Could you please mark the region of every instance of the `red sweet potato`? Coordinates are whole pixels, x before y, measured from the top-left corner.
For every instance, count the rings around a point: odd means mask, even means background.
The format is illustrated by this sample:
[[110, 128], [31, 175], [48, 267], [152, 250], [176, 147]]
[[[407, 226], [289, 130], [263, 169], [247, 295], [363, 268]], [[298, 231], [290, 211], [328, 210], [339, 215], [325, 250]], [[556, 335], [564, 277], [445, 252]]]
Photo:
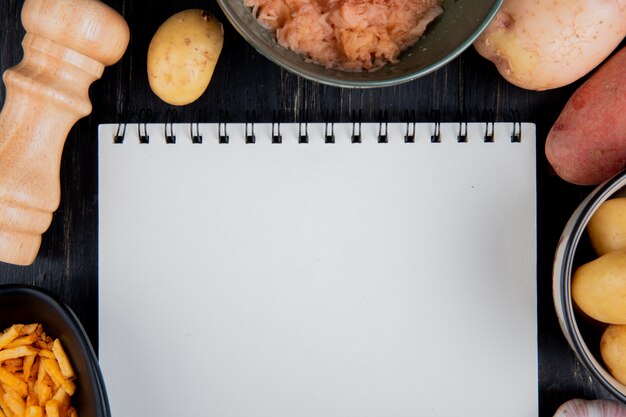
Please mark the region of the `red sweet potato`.
[[623, 47], [608, 60], [586, 81], [576, 90], [563, 109], [547, 136], [545, 147], [546, 157], [558, 175], [568, 182], [583, 185], [591, 185], [601, 183], [626, 167], [626, 47]]

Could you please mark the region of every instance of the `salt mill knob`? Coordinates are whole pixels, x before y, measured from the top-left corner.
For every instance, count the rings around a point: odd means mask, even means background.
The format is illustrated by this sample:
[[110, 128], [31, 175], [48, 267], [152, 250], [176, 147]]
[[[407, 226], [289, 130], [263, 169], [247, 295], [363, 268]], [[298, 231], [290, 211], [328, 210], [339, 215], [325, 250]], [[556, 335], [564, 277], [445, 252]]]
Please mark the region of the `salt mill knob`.
[[105, 67], [118, 61], [125, 52], [129, 39], [129, 28], [123, 17], [110, 7], [96, 0], [25, 0], [21, 17], [26, 33], [22, 43], [24, 54], [22, 62], [4, 72], [3, 78], [6, 88], [6, 99], [0, 115], [0, 261], [21, 265], [31, 265], [39, 251], [41, 236], [49, 227], [53, 213], [60, 205], [60, 167], [62, 150], [69, 131], [78, 120], [92, 112], [88, 92], [91, 84], [101, 77]]

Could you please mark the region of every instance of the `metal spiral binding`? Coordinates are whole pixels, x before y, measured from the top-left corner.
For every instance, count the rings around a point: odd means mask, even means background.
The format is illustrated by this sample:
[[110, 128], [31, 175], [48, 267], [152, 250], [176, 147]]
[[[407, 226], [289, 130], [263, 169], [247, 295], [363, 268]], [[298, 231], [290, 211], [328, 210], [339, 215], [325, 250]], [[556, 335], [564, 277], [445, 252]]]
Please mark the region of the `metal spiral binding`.
[[467, 122], [459, 122], [459, 131], [457, 137], [457, 142], [462, 143], [467, 143], [467, 129], [468, 127]]
[[281, 117], [280, 113], [274, 113], [272, 125], [272, 143], [275, 144], [281, 144], [282, 142], [282, 136], [280, 128], [280, 121], [282, 117]]
[[492, 143], [495, 141], [494, 132], [494, 122], [485, 122], [486, 126], [484, 141], [486, 143]]
[[273, 122], [272, 125], [272, 143], [275, 144], [281, 144], [282, 142], [282, 135], [280, 129], [280, 122]]
[[387, 133], [388, 121], [387, 123], [388, 118], [388, 114], [386, 110], [385, 111], [380, 113], [379, 117], [378, 142], [378, 143], [382, 144], [384, 143], [388, 143], [388, 137]]
[[434, 128], [433, 133], [431, 136], [431, 143], [441, 143], [440, 123], [441, 122], [435, 122], [434, 124]]
[[511, 137], [511, 142], [514, 143], [520, 143], [521, 141], [521, 134], [522, 136], [521, 129], [521, 123], [519, 122], [514, 122], [513, 125], [513, 131]]
[[245, 125], [245, 143], [248, 144], [254, 144], [256, 141], [256, 139], [254, 131], [254, 125], [256, 125], [252, 122], [246, 122]]
[[308, 123], [304, 122], [300, 122], [298, 128], [298, 143], [303, 144], [307, 144], [309, 140], [308, 135]]
[[[417, 121], [415, 119], [415, 111], [405, 113], [406, 120], [403, 141], [407, 143], [415, 143], [418, 139]], [[163, 133], [166, 144], [177, 144], [177, 138], [173, 128], [176, 120], [176, 112], [168, 113], [168, 117], [163, 124]], [[358, 144], [363, 142], [361, 114], [359, 110], [359, 113], [352, 112], [352, 127], [350, 139], [352, 144]], [[389, 125], [386, 112], [381, 112], [381, 118], [378, 124], [377, 143], [384, 144], [389, 143]], [[271, 143], [280, 144], [284, 143], [281, 118], [275, 115], [271, 124]], [[511, 114], [512, 120], [512, 128], [510, 136], [510, 143], [518, 143], [522, 141], [522, 123], [519, 118], [519, 113]], [[137, 124], [137, 137], [140, 144], [149, 144], [151, 139], [146, 124], [151, 123], [147, 117]], [[324, 143], [331, 144], [336, 143], [335, 130], [335, 123], [329, 119], [323, 123]], [[434, 121], [430, 122], [432, 129], [430, 143], [441, 143], [441, 123], [437, 117], [437, 112], [431, 113]], [[485, 143], [495, 143], [495, 119], [484, 119], [485, 129], [483, 139]], [[200, 131], [200, 122], [190, 122], [189, 127], [190, 140], [194, 144], [202, 144], [205, 139]], [[219, 144], [228, 144], [230, 140], [228, 132], [229, 121], [222, 121], [217, 124], [217, 139]], [[469, 139], [469, 121], [458, 122], [456, 139], [458, 143], [467, 143]], [[309, 122], [298, 122], [298, 144], [310, 144]], [[127, 130], [129, 123], [118, 123], [112, 138], [113, 143], [120, 144], [125, 143]], [[255, 121], [245, 121], [244, 139], [246, 144], [256, 144]]]
[[165, 140], [167, 144], [176, 144], [176, 137], [173, 132], [172, 122], [166, 122], [164, 125], [164, 132]]
[[482, 118], [485, 122], [485, 133], [483, 139], [483, 143], [494, 143], [495, 140], [494, 125], [495, 114], [493, 110], [487, 108], [483, 113]]
[[327, 111], [325, 116], [324, 139], [326, 144], [334, 144], [335, 142], [334, 128], [335, 112], [333, 111], [329, 112]]
[[334, 129], [334, 123], [332, 122], [325, 122], [325, 143], [330, 144], [334, 144], [335, 142]]
[[151, 110], [147, 109], [148, 110], [144, 109], [139, 112], [139, 117], [138, 115], [140, 121], [137, 126], [138, 132], [139, 144], [149, 144], [150, 140], [149, 135], [147, 129], [147, 123], [151, 122], [153, 114]]
[[218, 126], [218, 144], [229, 144], [229, 136], [227, 130], [227, 124], [229, 120], [229, 116], [228, 112], [220, 111], [220, 116]]
[[252, 144], [256, 143], [256, 136], [254, 131], [255, 129], [256, 112], [252, 111], [253, 112], [246, 112], [245, 121], [245, 144]]
[[121, 144], [124, 142], [124, 138], [126, 130], [126, 123], [118, 123], [117, 128], [113, 138], [113, 142], [116, 144]]
[[406, 125], [406, 129], [404, 139], [404, 143], [415, 143], [415, 135], [416, 123], [415, 118], [416, 114], [415, 110], [411, 110], [411, 112], [406, 111], [405, 113]]
[[177, 114], [176, 110], [168, 109], [166, 113], [166, 122], [164, 125], [164, 134], [165, 140], [167, 144], [176, 144], [176, 137], [173, 131], [173, 125], [177, 120]]
[[517, 111], [513, 111], [511, 112], [513, 123], [513, 131], [511, 135], [511, 142], [514, 143], [520, 143], [521, 141], [522, 132], [519, 112]]
[[203, 137], [199, 131], [199, 126], [198, 122], [193, 122], [191, 123], [190, 124], [190, 137], [192, 141], [193, 144], [202, 144], [203, 142]]
[[139, 142], [142, 144], [149, 144], [150, 139], [147, 130], [146, 126], [146, 122], [142, 122], [138, 124], [138, 134]]
[[360, 109], [357, 116], [353, 110], [352, 115], [352, 129], [351, 142], [354, 143], [361, 143], [361, 111]]
[[227, 131], [227, 123], [225, 122], [220, 122], [218, 125], [218, 140], [220, 144], [228, 144], [229, 142], [229, 137]]
[[430, 111], [430, 115], [429, 119], [434, 121], [434, 126], [433, 133], [431, 136], [431, 143], [440, 143], [441, 141], [440, 124], [440, 118], [439, 111], [434, 109]]
[[189, 129], [190, 137], [192, 144], [203, 144], [204, 139], [200, 131], [199, 124], [200, 124], [199, 120], [206, 120], [206, 110], [199, 108], [194, 111], [194, 116], [193, 120], [197, 121], [189, 123]]

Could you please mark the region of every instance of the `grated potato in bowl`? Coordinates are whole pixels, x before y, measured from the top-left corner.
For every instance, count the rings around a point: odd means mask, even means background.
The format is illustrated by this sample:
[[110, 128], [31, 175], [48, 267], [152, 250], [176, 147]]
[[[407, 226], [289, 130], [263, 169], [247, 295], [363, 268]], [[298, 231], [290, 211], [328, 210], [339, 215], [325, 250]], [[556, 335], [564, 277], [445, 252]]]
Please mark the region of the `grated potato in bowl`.
[[428, 25], [443, 13], [442, 0], [244, 0], [244, 4], [252, 9], [252, 13], [263, 26], [274, 34], [278, 43], [284, 47], [301, 54], [310, 60], [326, 67], [350, 71], [372, 71], [380, 68], [387, 64], [397, 63], [399, 54], [415, 43], [424, 33]]

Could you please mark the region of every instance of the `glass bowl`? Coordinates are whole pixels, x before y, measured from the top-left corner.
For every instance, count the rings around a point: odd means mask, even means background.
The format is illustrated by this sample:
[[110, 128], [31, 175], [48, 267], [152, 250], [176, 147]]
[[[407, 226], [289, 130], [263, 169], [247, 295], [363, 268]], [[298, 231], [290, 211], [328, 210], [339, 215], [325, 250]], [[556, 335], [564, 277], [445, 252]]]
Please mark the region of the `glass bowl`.
[[590, 246], [589, 239], [586, 233], [586, 228], [592, 216], [603, 202], [610, 198], [626, 196], [626, 171], [623, 171], [595, 188], [580, 204], [571, 216], [563, 231], [556, 250], [553, 268], [553, 297], [558, 320], [567, 341], [581, 363], [586, 367], [596, 380], [610, 392], [622, 401], [626, 402], [626, 387], [611, 376], [603, 364], [599, 349], [601, 335], [607, 325], [597, 322], [581, 313], [577, 309], [571, 295], [571, 282], [572, 276], [577, 267], [597, 257]]
[[424, 36], [413, 46], [401, 54], [399, 64], [388, 65], [376, 71], [370, 72], [350, 72], [328, 69], [318, 64], [308, 62], [300, 55], [278, 45], [271, 34], [256, 21], [249, 8], [245, 7], [242, 0], [218, 0], [219, 5], [229, 21], [242, 36], [262, 55], [291, 72], [308, 79], [333, 86], [357, 88], [381, 87], [395, 85], [412, 80], [436, 70], [451, 61], [472, 44], [489, 23], [504, 0], [443, 0], [444, 13], [429, 26]]

